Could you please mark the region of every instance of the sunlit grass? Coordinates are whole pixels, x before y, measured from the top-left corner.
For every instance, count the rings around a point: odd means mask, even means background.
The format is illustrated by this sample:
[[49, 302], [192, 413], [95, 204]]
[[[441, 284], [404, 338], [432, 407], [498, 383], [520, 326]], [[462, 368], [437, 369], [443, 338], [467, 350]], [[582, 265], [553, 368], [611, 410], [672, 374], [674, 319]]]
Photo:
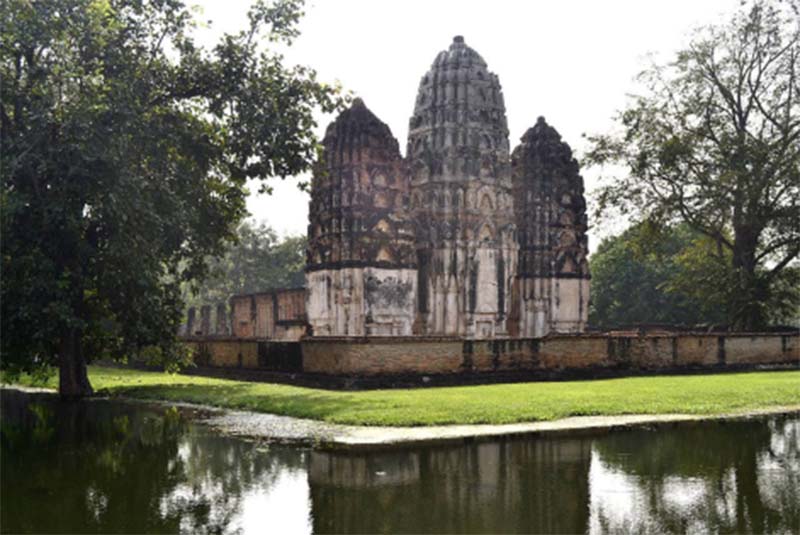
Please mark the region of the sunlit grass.
[[[662, 414], [670, 413], [705, 414], [709, 415], [744, 411], [773, 406], [800, 406], [800, 371], [780, 371], [706, 375], [637, 377], [588, 381], [519, 383], [472, 386], [342, 392], [267, 383], [258, 383], [115, 368], [92, 366], [89, 371], [91, 383], [99, 393], [116, 396], [188, 402], [271, 413], [347, 424], [416, 426], [421, 425], [478, 423], [496, 424], [555, 419], [578, 415]], [[51, 377], [45, 386], [57, 387], [57, 377]], [[31, 385], [31, 378], [21, 377], [16, 381]]]

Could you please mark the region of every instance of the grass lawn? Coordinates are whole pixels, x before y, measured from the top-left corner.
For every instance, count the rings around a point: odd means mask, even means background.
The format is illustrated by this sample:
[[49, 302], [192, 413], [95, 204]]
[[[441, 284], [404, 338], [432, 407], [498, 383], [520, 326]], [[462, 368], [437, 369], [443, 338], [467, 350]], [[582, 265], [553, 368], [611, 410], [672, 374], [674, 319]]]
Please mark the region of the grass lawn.
[[[91, 366], [89, 372], [91, 383], [100, 394], [148, 399], [190, 402], [314, 419], [343, 424], [417, 426], [422, 425], [480, 423], [508, 423], [556, 419], [568, 416], [679, 413], [712, 415], [775, 406], [800, 406], [800, 371], [782, 371], [708, 375], [638, 377], [588, 381], [515, 383], [475, 386], [341, 392], [265, 383], [257, 383], [114, 368]], [[56, 376], [41, 386], [57, 387]], [[31, 385], [31, 378], [21, 377], [19, 383]]]

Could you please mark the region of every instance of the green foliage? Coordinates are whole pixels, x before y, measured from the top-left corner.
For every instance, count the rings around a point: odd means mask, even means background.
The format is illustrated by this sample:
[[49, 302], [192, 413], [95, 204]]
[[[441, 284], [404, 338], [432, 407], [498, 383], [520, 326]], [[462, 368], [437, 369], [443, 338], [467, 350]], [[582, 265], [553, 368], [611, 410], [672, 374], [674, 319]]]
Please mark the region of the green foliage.
[[[729, 307], [734, 298], [730, 294], [736, 289], [735, 272], [731, 264], [731, 252], [716, 241], [684, 224], [674, 227], [664, 227], [645, 222], [632, 226], [620, 235], [605, 239], [590, 258], [592, 278], [592, 295], [590, 305], [590, 325], [605, 329], [626, 325], [648, 323], [662, 323], [687, 326], [706, 325], [722, 326], [731, 324], [735, 317]], [[781, 285], [761, 304], [765, 309], [760, 313], [771, 323], [777, 325], [796, 324], [800, 314], [800, 270], [787, 266], [776, 279], [775, 285]]]
[[306, 418], [341, 424], [414, 426], [456, 424], [499, 424], [554, 419], [572, 416], [640, 414], [721, 414], [773, 406], [800, 406], [800, 371], [763, 372], [685, 376], [664, 376], [569, 382], [543, 382], [435, 388], [359, 391], [333, 391], [274, 384], [246, 382], [191, 376], [98, 367], [91, 367], [92, 382], [104, 393], [136, 398], [196, 403]]
[[187, 305], [197, 305], [221, 302], [226, 302], [232, 295], [257, 292], [272, 288], [284, 288], [304, 286], [304, 276], [306, 239], [302, 236], [292, 236], [279, 240], [274, 230], [263, 224], [255, 226], [245, 220], [238, 229], [236, 243], [230, 245], [224, 255], [210, 259], [210, 274], [195, 290], [187, 291]]
[[621, 134], [594, 136], [586, 160], [591, 164], [622, 163], [630, 173], [606, 182], [597, 197], [601, 213], [612, 209], [660, 224], [682, 222], [711, 239], [730, 256], [731, 273], [727, 308], [739, 328], [756, 329], [769, 322], [767, 302], [783, 298], [782, 271], [796, 261], [800, 252], [800, 54], [800, 4], [795, 0], [750, 0], [726, 23], [699, 30], [687, 47], [679, 52], [671, 63], [652, 66], [640, 75], [647, 92], [633, 97], [629, 106], [618, 116]]
[[246, 180], [292, 175], [308, 168], [317, 153], [313, 110], [331, 111], [341, 105], [337, 89], [318, 82], [311, 69], [284, 67], [281, 56], [259, 45], [292, 41], [301, 11], [300, 0], [277, 0], [272, 5], [257, 1], [250, 12], [248, 29], [225, 37], [210, 51], [194, 42], [192, 12], [179, 0], [54, 0], [38, 2], [9, 0], [3, 5], [0, 43], [0, 136], [2, 263], [2, 366], [26, 369], [60, 361], [62, 386], [78, 395], [88, 392], [83, 357], [119, 357], [153, 345], [168, 359], [176, 354], [175, 334], [182, 315], [181, 285], [207, 274], [206, 258], [223, 253], [245, 211]]
[[592, 278], [592, 294], [590, 308], [590, 325], [605, 329], [618, 326], [640, 323], [665, 323], [678, 325], [715, 324], [727, 324], [727, 288], [729, 273], [729, 255], [723, 250], [718, 250], [713, 240], [684, 226], [673, 229], [666, 229], [643, 223], [631, 227], [619, 236], [605, 239], [590, 258]]

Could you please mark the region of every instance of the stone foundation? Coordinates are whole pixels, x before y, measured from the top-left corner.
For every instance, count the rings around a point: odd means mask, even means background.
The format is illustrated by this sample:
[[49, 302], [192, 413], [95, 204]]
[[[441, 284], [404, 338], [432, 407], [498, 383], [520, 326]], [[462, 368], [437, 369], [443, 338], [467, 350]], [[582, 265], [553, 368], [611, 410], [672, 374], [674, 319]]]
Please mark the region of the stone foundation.
[[338, 335], [383, 335], [406, 336], [411, 334], [414, 320], [413, 305], [416, 292], [416, 270], [406, 269], [388, 269], [372, 267], [358, 267], [312, 271], [306, 274], [308, 287], [306, 308], [310, 330], [315, 336]]

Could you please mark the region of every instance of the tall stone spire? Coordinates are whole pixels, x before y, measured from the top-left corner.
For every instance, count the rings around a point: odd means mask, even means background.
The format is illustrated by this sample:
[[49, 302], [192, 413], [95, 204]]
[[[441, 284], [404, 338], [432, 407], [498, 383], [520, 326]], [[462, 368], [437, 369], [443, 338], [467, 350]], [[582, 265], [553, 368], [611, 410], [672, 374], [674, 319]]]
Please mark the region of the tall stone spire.
[[397, 141], [386, 124], [379, 120], [359, 98], [328, 127], [323, 142], [323, 157], [314, 170], [311, 189], [306, 272], [308, 292], [307, 307], [310, 326], [317, 335], [410, 334], [414, 310], [416, 259], [412, 225], [407, 211], [409, 180], [406, 165], [400, 154]]
[[589, 283], [587, 221], [583, 182], [578, 165], [568, 144], [563, 142], [558, 132], [540, 116], [535, 125], [524, 134], [520, 145], [513, 151], [512, 160], [516, 223], [520, 248], [518, 266], [518, 276], [521, 283], [521, 320], [523, 336], [541, 336], [549, 331], [578, 332], [585, 328], [588, 315]]
[[502, 178], [507, 176], [508, 155], [509, 147], [505, 105], [498, 77], [487, 69], [487, 64], [477, 52], [465, 44], [463, 36], [456, 36], [448, 49], [437, 55], [430, 69], [421, 79], [413, 115], [410, 121], [407, 155], [412, 161], [415, 183], [438, 178], [455, 181], [465, 181], [478, 178]]
[[483, 58], [465, 43], [463, 37], [457, 35], [448, 49], [439, 53], [428, 71], [421, 79], [413, 115], [410, 120], [407, 156], [412, 173], [411, 206], [415, 224], [419, 268], [416, 333], [457, 334], [472, 337], [492, 337], [505, 334], [510, 284], [516, 265], [516, 255], [510, 174], [508, 133], [503, 96], [497, 76], [489, 71]]

